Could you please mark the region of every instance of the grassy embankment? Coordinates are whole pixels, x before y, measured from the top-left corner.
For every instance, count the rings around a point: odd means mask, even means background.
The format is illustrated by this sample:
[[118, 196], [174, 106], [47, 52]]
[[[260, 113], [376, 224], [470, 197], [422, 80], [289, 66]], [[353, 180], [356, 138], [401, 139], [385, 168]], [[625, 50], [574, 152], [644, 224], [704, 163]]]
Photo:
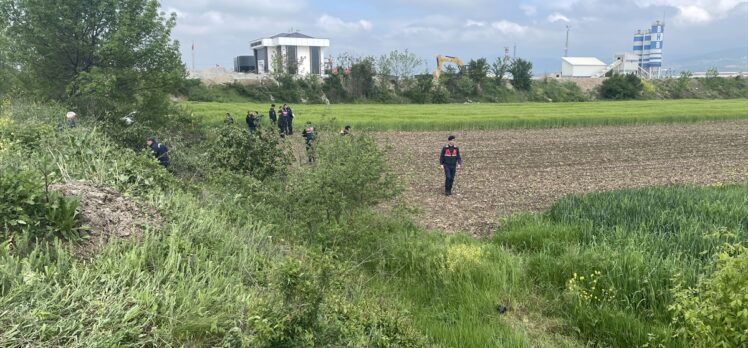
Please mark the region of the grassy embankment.
[[[560, 103], [480, 104], [412, 105], [345, 104], [321, 105], [294, 105], [297, 126], [309, 120], [317, 124], [334, 120], [339, 125], [349, 124], [359, 130], [429, 130], [484, 129], [527, 127], [552, 127], [639, 124], [740, 119], [748, 119], [748, 100], [744, 99], [728, 100], [684, 100]], [[183, 102], [194, 112], [195, 121], [214, 126], [222, 123], [225, 112], [229, 112], [241, 123], [248, 110], [259, 111], [266, 116], [270, 104], [240, 103]]]
[[[156, 206], [169, 223], [161, 230], [147, 230], [143, 241], [112, 243], [95, 260], [75, 260], [59, 243], [29, 242], [24, 233], [36, 228], [33, 221], [24, 221], [24, 227], [4, 225], [0, 262], [0, 327], [6, 328], [0, 338], [0, 346], [183, 346], [429, 346], [462, 347], [653, 346], [741, 346], [748, 323], [748, 312], [740, 311], [747, 289], [748, 253], [736, 246], [748, 240], [748, 185], [652, 188], [567, 197], [542, 214], [511, 217], [493, 236], [480, 240], [464, 235], [449, 236], [421, 230], [412, 223], [406, 209], [396, 207], [388, 216], [366, 207], [348, 211], [336, 219], [325, 219], [313, 214], [336, 208], [333, 201], [314, 201], [313, 211], [294, 196], [302, 189], [310, 190], [299, 197], [315, 198], [317, 180], [323, 180], [324, 194], [338, 195], [328, 180], [360, 180], [370, 173], [340, 166], [340, 161], [327, 161], [322, 148], [318, 164], [290, 175], [290, 186], [276, 185], [282, 177], [265, 182], [219, 172], [196, 184], [179, 181], [147, 158], [112, 144], [100, 133], [85, 127], [60, 133], [47, 126], [50, 122], [31, 123], [7, 114], [0, 122], [0, 174], [21, 171], [42, 195], [42, 173], [49, 171], [53, 182], [69, 176], [117, 188], [136, 201]], [[2, 214], [17, 214], [13, 202], [2, 200]], [[698, 286], [699, 279], [710, 282], [693, 295], [680, 288]], [[338, 154], [359, 155], [347, 144]], [[498, 303], [509, 307], [504, 315], [496, 310]], [[338, 177], [325, 174], [342, 169], [346, 174]]]

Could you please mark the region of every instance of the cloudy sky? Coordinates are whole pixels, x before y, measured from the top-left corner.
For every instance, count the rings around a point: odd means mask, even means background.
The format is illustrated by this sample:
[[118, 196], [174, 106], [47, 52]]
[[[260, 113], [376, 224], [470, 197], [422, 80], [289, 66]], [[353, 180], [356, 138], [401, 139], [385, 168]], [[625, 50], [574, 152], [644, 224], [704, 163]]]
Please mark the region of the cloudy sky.
[[665, 18], [664, 65], [680, 63], [709, 55], [734, 55], [739, 61], [748, 55], [748, 0], [558, 0], [554, 1], [524, 0], [497, 1], [487, 0], [348, 0], [344, 1], [322, 0], [162, 0], [163, 10], [178, 14], [178, 24], [172, 35], [180, 42], [185, 62], [189, 68], [191, 61], [190, 46], [195, 43], [196, 68], [200, 69], [217, 65], [232, 66], [233, 56], [250, 54], [249, 41], [294, 29], [311, 36], [331, 39], [330, 53], [335, 56], [343, 52], [378, 56], [389, 51], [408, 49], [426, 60], [429, 70], [434, 68], [433, 57], [437, 54], [454, 55], [465, 59], [484, 57], [491, 59], [504, 54], [505, 47], [513, 48], [516, 42], [517, 55], [534, 62], [536, 74], [560, 71], [560, 58], [563, 54], [566, 24], [571, 26], [569, 56], [595, 56], [609, 63], [614, 53], [631, 50], [633, 33], [637, 29], [646, 29], [656, 20]]

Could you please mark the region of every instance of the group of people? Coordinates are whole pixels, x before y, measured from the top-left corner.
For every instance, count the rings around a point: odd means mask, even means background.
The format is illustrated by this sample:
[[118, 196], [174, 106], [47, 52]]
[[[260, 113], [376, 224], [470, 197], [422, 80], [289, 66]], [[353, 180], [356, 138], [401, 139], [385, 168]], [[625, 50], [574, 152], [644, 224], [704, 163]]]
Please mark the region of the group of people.
[[[440, 166], [444, 172], [445, 178], [444, 194], [448, 196], [452, 195], [452, 190], [457, 172], [461, 167], [462, 163], [460, 150], [455, 143], [455, 135], [449, 135], [447, 144], [443, 146], [440, 152]], [[280, 115], [276, 114], [275, 104], [272, 104], [269, 113], [269, 117], [272, 124], [277, 125], [282, 136], [293, 134], [293, 110], [285, 103], [280, 110]], [[308, 162], [312, 163], [316, 161], [315, 146], [316, 148], [317, 135], [311, 122], [307, 122], [301, 135], [304, 139]], [[147, 143], [151, 152], [158, 161], [161, 166], [168, 167], [170, 163], [168, 152], [168, 148], [153, 137], [147, 137]], [[246, 122], [249, 129], [250, 133], [255, 133], [260, 123], [261, 114], [249, 111], [246, 117]], [[68, 128], [75, 128], [76, 113], [71, 111], [66, 114], [66, 124]], [[346, 125], [338, 134], [343, 137], [351, 135], [351, 129], [350, 125]], [[227, 124], [233, 124], [234, 120], [230, 113], [226, 113], [224, 121]]]
[[293, 111], [289, 105], [285, 104], [276, 112], [275, 107], [276, 109], [276, 104], [272, 104], [268, 112], [269, 117], [270, 121], [273, 125], [278, 127], [281, 135], [284, 136], [293, 134], [293, 122], [294, 116]]

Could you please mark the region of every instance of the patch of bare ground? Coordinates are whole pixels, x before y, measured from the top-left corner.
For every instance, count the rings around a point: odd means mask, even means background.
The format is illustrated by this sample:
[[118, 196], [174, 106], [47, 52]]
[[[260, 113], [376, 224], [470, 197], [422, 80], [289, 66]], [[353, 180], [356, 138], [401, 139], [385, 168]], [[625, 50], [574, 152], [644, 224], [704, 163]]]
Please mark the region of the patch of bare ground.
[[155, 208], [143, 207], [124, 197], [118, 192], [112, 189], [95, 185], [89, 182], [77, 181], [69, 182], [50, 186], [51, 190], [59, 191], [66, 196], [72, 196], [80, 199], [79, 210], [79, 216], [82, 223], [86, 228], [82, 231], [81, 242], [73, 245], [73, 253], [78, 257], [84, 259], [90, 259], [97, 255], [110, 241], [132, 239], [138, 241], [142, 239], [146, 228], [160, 228], [163, 220]]
[[567, 195], [630, 188], [683, 184], [705, 185], [718, 182], [727, 183], [748, 181], [748, 121], [731, 121], [687, 124], [662, 124], [656, 125], [478, 131], [461, 131], [455, 133], [463, 158], [463, 167], [457, 174], [453, 197], [443, 196], [443, 174], [438, 163], [438, 154], [449, 132], [381, 132], [373, 136], [395, 147], [389, 153], [396, 170], [408, 186], [404, 200], [422, 211], [416, 218], [423, 227], [451, 232], [460, 231], [481, 234], [492, 232], [501, 218], [520, 212], [537, 212], [547, 209], [557, 200]]

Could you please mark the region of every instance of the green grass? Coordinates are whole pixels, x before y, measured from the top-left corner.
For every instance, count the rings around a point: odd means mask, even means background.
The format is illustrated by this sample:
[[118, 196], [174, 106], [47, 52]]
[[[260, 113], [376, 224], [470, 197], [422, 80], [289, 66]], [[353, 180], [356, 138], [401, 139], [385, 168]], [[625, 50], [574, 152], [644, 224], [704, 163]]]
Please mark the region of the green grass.
[[[683, 100], [559, 103], [470, 104], [422, 105], [341, 104], [325, 105], [293, 105], [296, 125], [311, 121], [317, 124], [334, 120], [338, 126], [348, 124], [359, 130], [438, 130], [549, 127], [637, 124], [672, 122], [692, 122], [714, 120], [748, 119], [748, 99], [729, 100]], [[224, 112], [230, 112], [241, 123], [248, 110], [259, 111], [266, 115], [270, 104], [242, 103], [186, 102], [181, 104], [193, 110], [196, 122], [215, 126], [223, 122]]]
[[[510, 217], [493, 236], [480, 239], [464, 235], [448, 235], [422, 230], [413, 223], [406, 208], [394, 206], [388, 215], [370, 207], [352, 211], [339, 221], [330, 220], [307, 230], [288, 217], [287, 208], [295, 208], [285, 185], [249, 180], [242, 175], [210, 178], [190, 185], [172, 176], [148, 159], [113, 144], [94, 130], [44, 131], [43, 126], [0, 118], [0, 131], [7, 127], [18, 139], [0, 138], [0, 176], [7, 167], [23, 168], [37, 177], [42, 155], [51, 154], [57, 181], [62, 174], [116, 188], [138, 202], [157, 207], [168, 223], [160, 230], [146, 230], [144, 240], [110, 243], [98, 258], [85, 262], [74, 258], [57, 243], [20, 253], [18, 240], [0, 245], [0, 346], [243, 346], [231, 343], [234, 335], [247, 346], [398, 346], [475, 347], [604, 347], [689, 346], [682, 338], [672, 338], [680, 328], [669, 309], [677, 283], [689, 288], [713, 273], [713, 256], [730, 257], [719, 246], [748, 241], [748, 184], [650, 188], [571, 196], [560, 200], [545, 213]], [[319, 201], [314, 208], [321, 211], [334, 202]], [[503, 316], [495, 310], [498, 303], [510, 308]], [[601, 289], [614, 289], [614, 296], [607, 296]], [[584, 297], [587, 290], [600, 298]], [[2, 195], [0, 207], [10, 199]]]

